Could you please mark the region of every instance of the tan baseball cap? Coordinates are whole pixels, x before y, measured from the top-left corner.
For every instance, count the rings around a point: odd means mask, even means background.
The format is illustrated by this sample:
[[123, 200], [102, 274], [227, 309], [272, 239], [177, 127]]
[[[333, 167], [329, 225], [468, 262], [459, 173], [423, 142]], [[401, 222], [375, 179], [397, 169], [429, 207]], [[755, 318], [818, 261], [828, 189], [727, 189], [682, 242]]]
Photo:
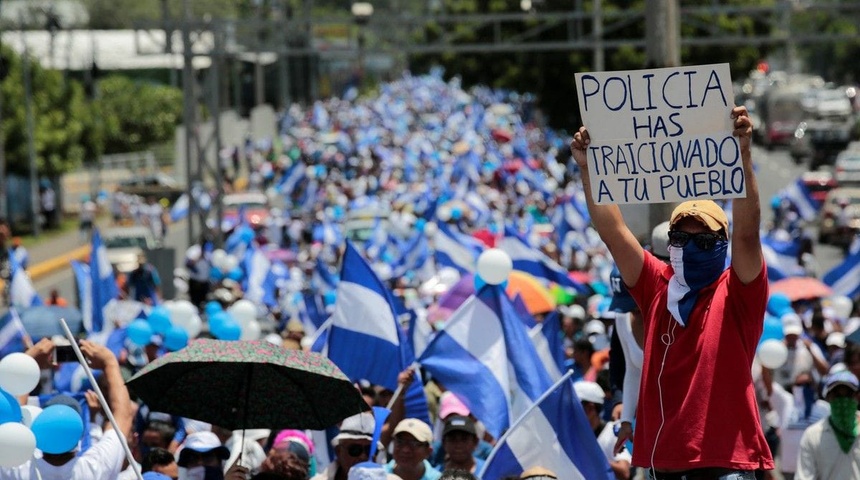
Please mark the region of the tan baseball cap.
[[523, 472], [520, 476], [521, 479], [541, 478], [550, 478], [555, 479], [557, 478], [556, 473], [544, 467], [537, 466], [528, 469]]
[[687, 217], [693, 217], [701, 222], [714, 232], [718, 232], [722, 231], [727, 235], [729, 231], [727, 216], [721, 207], [711, 200], [693, 200], [684, 202], [677, 206], [673, 211], [670, 220], [670, 229], [680, 220]]

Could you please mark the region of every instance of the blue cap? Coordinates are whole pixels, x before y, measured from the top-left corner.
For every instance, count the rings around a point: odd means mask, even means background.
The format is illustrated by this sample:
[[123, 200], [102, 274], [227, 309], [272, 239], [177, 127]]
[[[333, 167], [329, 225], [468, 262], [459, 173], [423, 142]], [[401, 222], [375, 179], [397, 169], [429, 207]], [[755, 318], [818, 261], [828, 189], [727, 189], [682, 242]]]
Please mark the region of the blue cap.
[[627, 313], [638, 308], [637, 304], [630, 294], [621, 277], [620, 273], [616, 266], [613, 270], [610, 276], [610, 286], [612, 293], [612, 300], [608, 309], [615, 312]]
[[142, 474], [143, 480], [172, 480], [171, 477], [164, 474], [152, 471], [149, 471]]

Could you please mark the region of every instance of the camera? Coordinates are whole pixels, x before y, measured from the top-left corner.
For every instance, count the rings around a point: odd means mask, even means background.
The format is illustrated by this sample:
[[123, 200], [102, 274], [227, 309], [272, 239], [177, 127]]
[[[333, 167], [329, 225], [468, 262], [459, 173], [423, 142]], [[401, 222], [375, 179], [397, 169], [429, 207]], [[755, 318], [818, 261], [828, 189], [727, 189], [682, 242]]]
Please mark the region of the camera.
[[78, 358], [75, 353], [73, 346], [67, 341], [59, 342], [55, 340], [54, 357], [54, 363], [57, 364], [61, 363], [78, 362]]

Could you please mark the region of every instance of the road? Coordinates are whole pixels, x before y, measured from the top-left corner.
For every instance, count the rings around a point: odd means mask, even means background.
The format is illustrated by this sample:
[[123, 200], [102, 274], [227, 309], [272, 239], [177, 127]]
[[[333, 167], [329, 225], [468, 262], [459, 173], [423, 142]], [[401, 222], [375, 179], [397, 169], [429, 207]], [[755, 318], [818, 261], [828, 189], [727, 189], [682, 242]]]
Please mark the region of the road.
[[[764, 149], [754, 147], [753, 157], [756, 161], [762, 211], [763, 222], [769, 222], [773, 216], [770, 207], [770, 199], [780, 190], [793, 181], [805, 170], [805, 166], [797, 166], [785, 150], [768, 151]], [[57, 288], [62, 296], [71, 302], [75, 299], [74, 285], [72, 271], [68, 269], [42, 279], [35, 284], [41, 296], [46, 297], [52, 288]], [[819, 264], [819, 272], [824, 273], [840, 262], [843, 257], [841, 250], [830, 246], [816, 244], [815, 251], [816, 258]], [[175, 248], [177, 253], [177, 262], [181, 261], [182, 253], [187, 249], [187, 224], [183, 222], [171, 227], [166, 242], [166, 246]], [[813, 239], [817, 237], [813, 231]]]
[[[64, 297], [71, 304], [75, 304], [76, 296], [73, 274], [70, 267], [45, 277], [34, 283], [39, 295], [43, 298], [47, 298], [52, 289], [57, 289], [62, 297]], [[179, 266], [187, 246], [187, 222], [183, 221], [171, 226], [165, 239], [165, 247], [172, 247], [176, 249], [176, 257], [177, 266]], [[163, 279], [163, 281], [172, 281], [172, 279]]]

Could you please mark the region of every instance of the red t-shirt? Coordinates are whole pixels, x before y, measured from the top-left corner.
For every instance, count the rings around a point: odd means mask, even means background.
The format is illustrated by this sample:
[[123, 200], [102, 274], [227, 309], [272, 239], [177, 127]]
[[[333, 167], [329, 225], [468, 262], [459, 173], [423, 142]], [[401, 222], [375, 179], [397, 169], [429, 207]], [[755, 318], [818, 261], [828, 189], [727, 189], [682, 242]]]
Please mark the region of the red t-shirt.
[[[765, 265], [755, 280], [745, 286], [730, 267], [713, 283], [701, 291], [686, 326], [677, 323], [667, 309], [667, 288], [674, 270], [646, 251], [644, 266], [638, 282], [630, 291], [643, 313], [646, 334], [642, 375], [634, 437], [633, 465], [669, 470], [715, 467], [749, 470], [773, 468], [773, 460], [762, 431], [750, 368], [763, 327], [768, 291]], [[668, 349], [663, 340], [669, 341], [668, 332], [673, 332], [674, 339]], [[664, 355], [665, 364], [661, 372]]]

